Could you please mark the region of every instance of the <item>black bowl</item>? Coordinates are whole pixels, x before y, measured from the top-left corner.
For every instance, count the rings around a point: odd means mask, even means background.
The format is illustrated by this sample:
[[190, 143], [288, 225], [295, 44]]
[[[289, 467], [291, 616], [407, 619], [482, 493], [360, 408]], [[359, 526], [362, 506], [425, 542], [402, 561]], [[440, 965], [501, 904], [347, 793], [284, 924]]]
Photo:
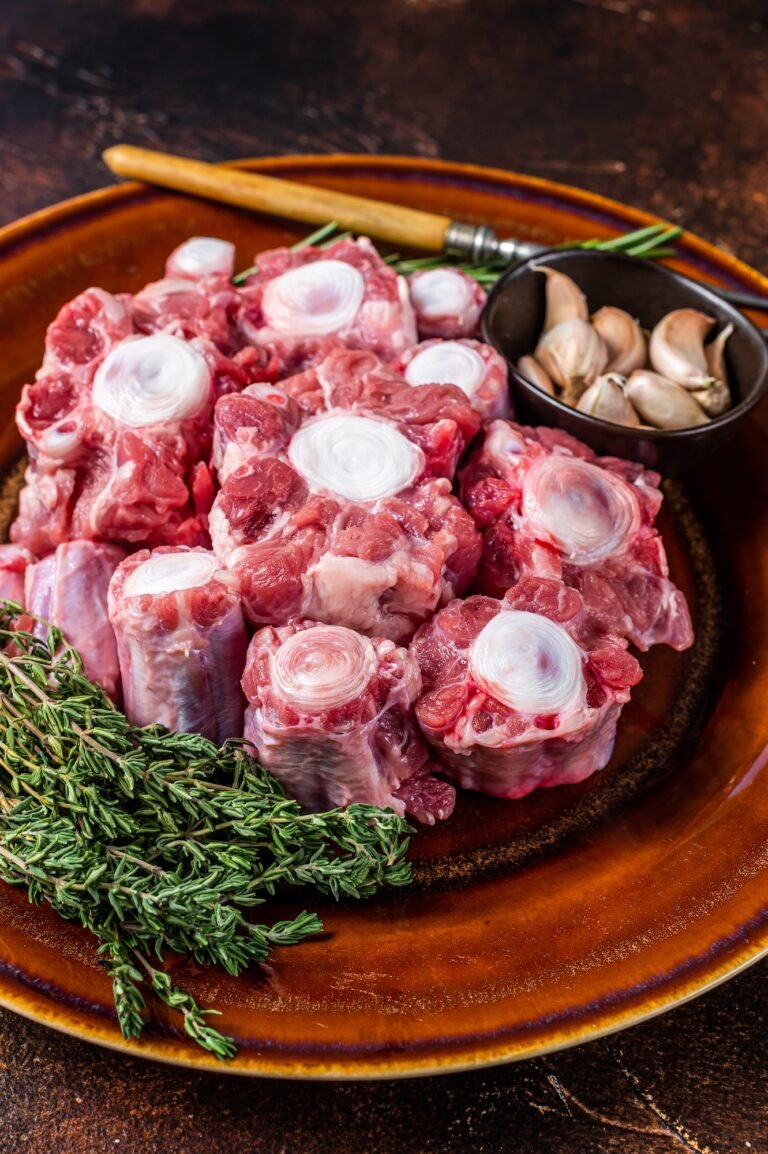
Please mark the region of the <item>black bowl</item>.
[[[761, 332], [740, 311], [702, 285], [657, 264], [640, 259], [607, 252], [574, 249], [549, 251], [508, 270], [491, 290], [481, 320], [483, 339], [498, 349], [509, 361], [510, 383], [516, 419], [523, 423], [556, 426], [579, 438], [600, 454], [629, 458], [667, 474], [679, 474], [705, 458], [728, 441], [768, 389], [768, 346]], [[706, 425], [674, 430], [653, 430], [624, 427], [581, 412], [544, 393], [515, 369], [519, 358], [534, 351], [543, 327], [545, 311], [545, 277], [535, 270], [549, 266], [571, 277], [585, 293], [591, 313], [606, 305], [622, 308], [638, 319], [642, 327], [650, 330], [669, 311], [685, 307], [695, 308], [717, 319], [716, 333], [729, 322], [735, 326], [724, 353], [734, 403], [732, 408]]]

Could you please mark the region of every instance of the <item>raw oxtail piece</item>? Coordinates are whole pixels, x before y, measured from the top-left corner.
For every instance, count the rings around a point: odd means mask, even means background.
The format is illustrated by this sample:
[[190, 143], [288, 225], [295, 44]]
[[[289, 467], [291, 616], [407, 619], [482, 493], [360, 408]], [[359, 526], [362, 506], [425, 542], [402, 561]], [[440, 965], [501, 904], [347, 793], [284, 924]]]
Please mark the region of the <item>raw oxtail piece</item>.
[[486, 293], [477, 280], [461, 270], [447, 266], [433, 269], [416, 271], [409, 276], [408, 283], [411, 303], [415, 313], [419, 339], [436, 338], [449, 339], [472, 338], [477, 335], [480, 315], [486, 300]]
[[231, 242], [217, 237], [201, 236], [194, 236], [189, 238], [172, 251], [166, 262], [165, 275], [169, 278], [189, 278], [195, 280], [210, 276], [219, 276], [231, 279], [234, 272], [235, 256], [235, 245]]
[[385, 263], [368, 238], [342, 239], [326, 249], [307, 247], [298, 251], [284, 248], [261, 253], [256, 257], [257, 271], [242, 288], [241, 329], [248, 342], [274, 351], [287, 372], [306, 364], [331, 342], [373, 351], [389, 359], [416, 341], [416, 327], [406, 282]]
[[[20, 498], [19, 516], [11, 531], [12, 539], [29, 547], [36, 555], [44, 555], [66, 540], [101, 539], [135, 542], [174, 540], [193, 544], [207, 540], [202, 526], [195, 521], [190, 484], [193, 467], [210, 452], [213, 395], [211, 370], [205, 357], [193, 344], [163, 332], [150, 336], [121, 339], [96, 358], [65, 389], [62, 376], [43, 375], [24, 389], [17, 411], [17, 424], [27, 443], [31, 462]], [[100, 336], [101, 353], [110, 342]], [[55, 342], [58, 349], [65, 337], [58, 335]]]
[[400, 374], [385, 366], [374, 354], [337, 348], [308, 369], [282, 381], [281, 388], [296, 401], [305, 415], [315, 415], [340, 409], [393, 422], [423, 450], [426, 469], [430, 475], [453, 478], [458, 462], [466, 447], [480, 429], [480, 417], [463, 391], [454, 384], [426, 384], [415, 388], [408, 385]]
[[283, 449], [267, 448], [259, 458], [251, 444], [251, 460], [227, 475], [208, 519], [215, 552], [237, 578], [247, 615], [257, 624], [279, 624], [294, 616], [310, 618], [397, 640], [408, 638], [438, 605], [465, 591], [474, 575], [480, 556], [480, 539], [471, 519], [454, 496], [448, 479], [429, 477], [426, 456], [408, 424], [360, 414], [353, 409], [335, 409], [304, 421]]
[[391, 640], [365, 637], [349, 629], [299, 619], [279, 628], [264, 628], [256, 633], [250, 644], [242, 685], [249, 703], [246, 713], [245, 736], [258, 758], [305, 809], [317, 811], [358, 802], [412, 812], [420, 820], [430, 824], [452, 813], [455, 795], [452, 787], [432, 777], [426, 768], [427, 748], [413, 720], [412, 707], [422, 685], [417, 662]]
[[126, 716], [136, 725], [161, 724], [173, 730], [200, 734], [218, 743], [242, 734], [244, 706], [240, 680], [245, 661], [247, 638], [239, 596], [228, 573], [222, 571], [213, 553], [202, 548], [167, 548], [135, 553], [116, 570], [109, 589], [109, 617], [116, 634]]
[[449, 604], [418, 632], [409, 650], [421, 668], [425, 692], [416, 704], [416, 717], [447, 775], [460, 786], [503, 798], [519, 798], [540, 787], [580, 782], [607, 764], [612, 752], [620, 711], [642, 674], [637, 661], [626, 650], [626, 641], [607, 634], [592, 642], [585, 640], [583, 606], [580, 594], [555, 580], [525, 577], [500, 600], [478, 595]]
[[[120, 684], [120, 673], [115, 635], [108, 616], [107, 601], [109, 584], [117, 566], [126, 558], [125, 550], [117, 546], [85, 540], [62, 543], [46, 558], [27, 567], [23, 603], [28, 612], [60, 628], [67, 642], [81, 654], [86, 674], [90, 680], [98, 682], [112, 699], [118, 699]], [[37, 624], [33, 631], [43, 639], [47, 633], [45, 625]]]
[[24, 598], [25, 574], [27, 568], [34, 560], [29, 550], [22, 546], [11, 544], [0, 544], [0, 600], [9, 600], [24, 606]]
[[506, 417], [510, 414], [507, 362], [491, 345], [467, 339], [447, 340], [434, 339], [425, 341], [408, 349], [392, 363], [391, 368], [403, 377], [409, 385], [450, 384], [458, 386], [468, 398], [472, 406], [483, 420]]
[[554, 576], [581, 592], [586, 618], [595, 630], [626, 637], [643, 651], [660, 642], [682, 651], [693, 643], [693, 629], [685, 597], [670, 579], [664, 544], [654, 524], [662, 501], [658, 475], [635, 463], [615, 458], [598, 458], [588, 447], [561, 430], [527, 428], [504, 420], [490, 423], [483, 442], [461, 474], [461, 495], [483, 536], [483, 557], [478, 576], [479, 589], [498, 597], [524, 575]]

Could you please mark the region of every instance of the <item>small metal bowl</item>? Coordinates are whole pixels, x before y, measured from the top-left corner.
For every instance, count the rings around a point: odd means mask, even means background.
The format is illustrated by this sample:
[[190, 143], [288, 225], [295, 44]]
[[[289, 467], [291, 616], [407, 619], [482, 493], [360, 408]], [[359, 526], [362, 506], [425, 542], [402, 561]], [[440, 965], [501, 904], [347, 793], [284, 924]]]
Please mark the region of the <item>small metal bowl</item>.
[[[681, 474], [725, 444], [768, 389], [768, 346], [759, 329], [737, 309], [700, 284], [650, 261], [593, 250], [555, 250], [539, 255], [507, 271], [490, 292], [481, 320], [482, 338], [502, 353], [510, 364], [510, 385], [516, 418], [523, 423], [557, 426], [591, 446], [598, 454], [626, 457], [667, 474]], [[515, 369], [519, 358], [534, 351], [544, 324], [546, 279], [537, 269], [550, 266], [572, 278], [585, 294], [591, 313], [608, 304], [626, 310], [649, 330], [668, 312], [685, 307], [695, 308], [717, 319], [716, 332], [730, 322], [735, 328], [726, 345], [725, 358], [734, 407], [705, 425], [673, 430], [650, 430], [621, 426], [581, 412], [544, 393]]]

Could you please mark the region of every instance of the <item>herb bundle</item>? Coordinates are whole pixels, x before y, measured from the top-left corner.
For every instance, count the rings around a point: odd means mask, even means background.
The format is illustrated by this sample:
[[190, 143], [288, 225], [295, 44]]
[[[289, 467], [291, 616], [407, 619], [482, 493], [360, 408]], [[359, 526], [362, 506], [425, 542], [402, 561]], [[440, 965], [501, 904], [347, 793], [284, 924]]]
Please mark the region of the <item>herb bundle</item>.
[[117, 1017], [125, 1037], [139, 1036], [145, 1021], [145, 989], [182, 1015], [184, 1030], [196, 1042], [223, 1060], [235, 1054], [234, 1044], [207, 1021], [217, 1010], [201, 1009], [190, 995], [175, 986], [162, 964], [167, 952], [190, 955], [200, 964], [218, 964], [234, 975], [265, 959], [273, 946], [292, 945], [323, 929], [318, 915], [306, 911], [289, 920], [259, 923], [251, 913], [284, 886], [307, 886], [332, 897], [367, 897], [381, 887], [408, 884], [411, 869], [405, 860], [409, 828], [394, 812], [360, 804], [319, 814], [304, 814], [260, 764], [235, 741], [221, 748], [198, 736], [134, 726], [84, 674], [81, 659], [55, 628], [42, 640], [17, 627], [30, 621], [16, 604], [0, 601], [0, 879], [26, 887], [31, 902], [47, 901], [62, 917], [79, 922], [98, 936], [102, 961], [112, 978]]

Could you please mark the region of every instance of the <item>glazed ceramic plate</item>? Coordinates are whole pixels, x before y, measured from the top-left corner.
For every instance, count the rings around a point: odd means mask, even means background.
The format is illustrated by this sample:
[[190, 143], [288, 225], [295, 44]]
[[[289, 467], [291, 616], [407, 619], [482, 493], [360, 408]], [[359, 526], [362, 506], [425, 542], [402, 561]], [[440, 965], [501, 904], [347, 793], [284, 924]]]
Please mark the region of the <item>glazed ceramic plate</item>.
[[[236, 979], [180, 961], [173, 975], [202, 1002], [222, 1010], [220, 1028], [236, 1037], [240, 1048], [232, 1072], [289, 1077], [384, 1077], [442, 1072], [527, 1057], [621, 1029], [703, 992], [768, 951], [768, 470], [768, 410], [764, 404], [724, 454], [668, 490], [662, 524], [674, 576], [692, 601], [697, 629], [697, 645], [685, 656], [660, 648], [643, 658], [645, 678], [622, 717], [616, 753], [608, 769], [579, 786], [554, 788], [508, 804], [464, 793], [452, 820], [413, 837], [414, 886], [367, 903], [328, 905], [306, 898], [323, 916], [327, 932], [319, 939], [275, 953], [271, 966]], [[62, 303], [90, 284], [132, 291], [161, 274], [165, 254], [190, 233], [220, 234], [236, 241], [241, 268], [262, 248], [295, 241], [303, 230], [191, 199], [128, 185], [93, 193], [31, 217], [0, 232], [2, 460], [6, 472], [20, 448], [11, 420], [17, 393], [39, 363], [46, 324]], [[545, 242], [614, 233], [649, 223], [650, 217], [585, 192], [505, 172], [422, 160], [321, 156], [253, 162], [250, 166], [302, 181], [431, 209]], [[108, 980], [99, 967], [93, 938], [44, 909], [31, 908], [22, 892], [0, 886], [0, 1003], [82, 1038], [158, 1059], [221, 1070], [216, 1060], [183, 1039], [160, 1009], [141, 1041], [128, 1046], [118, 1033]], [[759, 274], [693, 237], [684, 238], [677, 267], [720, 283], [768, 292]]]

